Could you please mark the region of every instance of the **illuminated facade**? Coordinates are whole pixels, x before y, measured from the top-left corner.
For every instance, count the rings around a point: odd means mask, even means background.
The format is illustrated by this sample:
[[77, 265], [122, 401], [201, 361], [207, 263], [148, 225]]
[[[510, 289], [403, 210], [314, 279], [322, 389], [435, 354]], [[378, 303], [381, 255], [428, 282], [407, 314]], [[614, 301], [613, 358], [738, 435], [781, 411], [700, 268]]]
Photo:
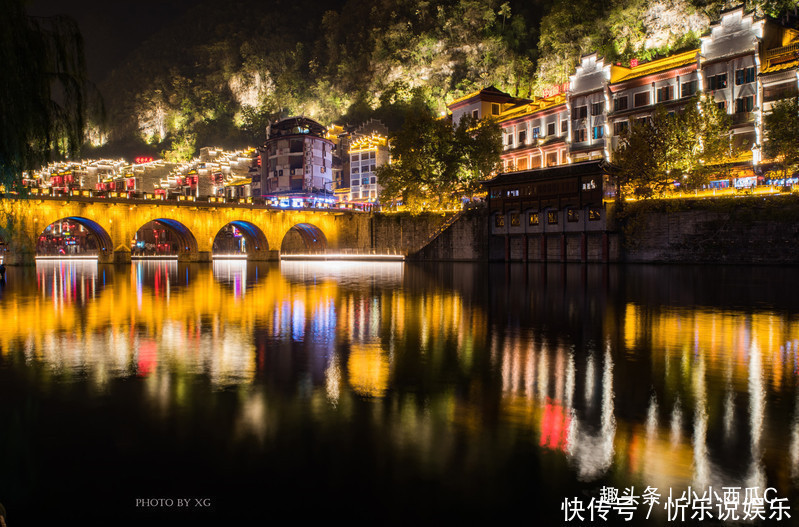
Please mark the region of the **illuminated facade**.
[[297, 193], [306, 194], [332, 192], [333, 180], [333, 141], [327, 138], [327, 129], [316, 121], [305, 117], [290, 117], [274, 123], [269, 126], [265, 145], [259, 149], [261, 160], [261, 171], [252, 179], [252, 195], [260, 197], [274, 194]]
[[763, 115], [776, 101], [799, 94], [799, 31], [783, 27], [772, 20], [757, 19], [740, 8], [726, 11], [701, 40], [701, 48], [682, 52], [644, 63], [632, 60], [628, 67], [620, 64], [608, 64], [594, 53], [584, 56], [567, 84], [548, 89], [543, 98], [521, 99], [500, 91], [493, 86], [453, 101], [448, 107], [455, 125], [465, 115], [496, 118], [503, 130], [502, 170], [506, 172], [521, 171], [601, 159], [610, 160], [622, 133], [637, 121], [651, 117], [657, 105], [664, 105], [668, 111], [678, 111], [698, 91], [711, 94], [719, 107], [732, 117], [731, 133], [734, 146], [742, 148], [744, 152], [736, 162], [754, 165], [762, 163], [760, 151], [764, 140]]
[[377, 202], [382, 188], [377, 180], [376, 169], [389, 162], [388, 129], [379, 121], [372, 119], [355, 130], [350, 138], [348, 151], [349, 161], [349, 184], [348, 201], [355, 202]]

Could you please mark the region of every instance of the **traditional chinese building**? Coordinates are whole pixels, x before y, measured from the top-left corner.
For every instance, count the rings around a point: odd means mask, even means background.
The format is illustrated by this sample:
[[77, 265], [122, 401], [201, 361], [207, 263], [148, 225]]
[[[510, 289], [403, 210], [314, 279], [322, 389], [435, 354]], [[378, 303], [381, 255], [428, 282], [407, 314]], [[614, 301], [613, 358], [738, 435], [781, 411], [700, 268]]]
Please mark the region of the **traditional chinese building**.
[[259, 150], [261, 161], [261, 170], [252, 180], [252, 192], [254, 196], [263, 196], [288, 193], [307, 194], [332, 192], [333, 172], [333, 153], [334, 143], [327, 136], [327, 128], [315, 121], [305, 117], [290, 117], [271, 124], [268, 129], [266, 143]]

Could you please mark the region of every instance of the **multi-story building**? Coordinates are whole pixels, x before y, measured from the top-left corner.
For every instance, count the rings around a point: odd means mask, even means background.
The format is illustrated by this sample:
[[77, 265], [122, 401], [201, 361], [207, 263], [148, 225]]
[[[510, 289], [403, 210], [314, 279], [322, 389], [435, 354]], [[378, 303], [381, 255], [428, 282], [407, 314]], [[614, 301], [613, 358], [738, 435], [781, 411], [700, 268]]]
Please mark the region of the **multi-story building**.
[[372, 203], [377, 202], [382, 188], [376, 175], [376, 169], [389, 161], [388, 130], [382, 122], [372, 119], [356, 129], [349, 140], [349, 201], [354, 202]]
[[606, 88], [610, 77], [610, 67], [594, 54], [583, 56], [575, 74], [570, 77], [567, 101], [569, 130], [568, 137], [570, 141], [569, 150], [569, 163], [600, 159], [608, 159], [609, 153], [606, 143], [608, 133], [607, 126], [608, 96]]
[[328, 137], [326, 128], [314, 120], [304, 117], [289, 117], [271, 124], [268, 129], [266, 143], [259, 150], [261, 161], [261, 171], [252, 178], [252, 194], [257, 197], [277, 194], [295, 193], [300, 194], [323, 193], [332, 193], [333, 171], [333, 155], [334, 143]]
[[480, 117], [491, 116], [499, 121], [503, 130], [502, 172], [530, 170], [599, 159], [610, 160], [622, 134], [633, 123], [651, 117], [657, 105], [664, 105], [669, 112], [679, 111], [696, 92], [701, 91], [712, 95], [718, 106], [732, 116], [732, 145], [743, 153], [734, 161], [752, 166], [762, 163], [761, 149], [764, 140], [763, 115], [776, 101], [799, 93], [799, 31], [786, 28], [771, 20], [758, 19], [738, 7], [723, 13], [720, 18], [701, 39], [701, 47], [643, 63], [632, 60], [629, 66], [607, 64], [595, 54], [585, 55], [564, 89], [557, 88], [538, 99], [521, 99], [491, 87], [455, 100], [448, 106], [455, 124], [466, 114]]
[[670, 112], [674, 112], [688, 101], [699, 89], [699, 76], [698, 72], [699, 58], [698, 49], [688, 51], [640, 65], [633, 63], [630, 68], [617, 65], [610, 66], [610, 82], [607, 87], [608, 101], [608, 135], [610, 151], [618, 147], [619, 137], [635, 123], [649, 118], [657, 105], [662, 105]]

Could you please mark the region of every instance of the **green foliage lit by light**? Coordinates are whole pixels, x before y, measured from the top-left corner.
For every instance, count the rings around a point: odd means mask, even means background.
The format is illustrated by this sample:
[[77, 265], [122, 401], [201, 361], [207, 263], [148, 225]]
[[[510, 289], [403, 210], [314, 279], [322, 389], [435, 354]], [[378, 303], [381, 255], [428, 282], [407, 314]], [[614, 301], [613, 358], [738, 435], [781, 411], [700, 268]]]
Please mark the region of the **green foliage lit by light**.
[[86, 77], [82, 38], [75, 23], [65, 17], [44, 18], [27, 17], [21, 0], [3, 0], [0, 6], [0, 62], [3, 66], [0, 91], [0, 182], [7, 190], [18, 189], [23, 171], [37, 168], [52, 158], [76, 155], [82, 145], [89, 111], [101, 109], [101, 104]]
[[696, 189], [706, 185], [713, 175], [724, 173], [728, 167], [740, 154], [733, 145], [730, 135], [730, 117], [717, 106], [711, 97], [700, 92], [690, 100], [679, 113], [668, 113], [663, 106], [658, 106], [653, 116], [649, 119], [637, 122], [621, 136], [619, 144], [614, 154], [611, 166], [620, 186], [620, 197], [646, 198], [659, 196], [673, 189], [676, 183], [680, 189]]
[[764, 120], [766, 135], [766, 139], [763, 150], [766, 159], [777, 163], [782, 177], [786, 177], [791, 173], [799, 168], [799, 98], [785, 99], [774, 104], [770, 112], [766, 114]]
[[404, 125], [391, 141], [393, 163], [379, 168], [376, 174], [383, 188], [379, 199], [385, 204], [401, 202], [406, 209], [416, 212], [446, 208], [458, 208], [462, 197], [473, 195], [480, 185], [480, 181], [488, 177], [498, 165], [502, 148], [500, 126], [492, 120], [477, 120], [470, 117], [464, 118], [454, 129], [448, 119], [437, 119], [428, 111], [418, 111], [408, 116]]

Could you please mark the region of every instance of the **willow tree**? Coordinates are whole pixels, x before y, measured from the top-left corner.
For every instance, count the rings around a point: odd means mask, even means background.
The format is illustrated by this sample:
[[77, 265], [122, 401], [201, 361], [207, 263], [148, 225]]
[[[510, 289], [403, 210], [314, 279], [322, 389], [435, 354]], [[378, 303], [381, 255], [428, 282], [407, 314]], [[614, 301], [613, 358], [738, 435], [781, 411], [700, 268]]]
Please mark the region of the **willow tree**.
[[75, 23], [64, 17], [41, 18], [27, 16], [21, 0], [0, 0], [0, 63], [2, 67], [0, 82], [0, 182], [8, 190], [20, 188], [22, 171], [38, 167], [55, 157], [76, 155], [83, 141], [87, 110], [92, 92], [87, 79], [82, 38]]

